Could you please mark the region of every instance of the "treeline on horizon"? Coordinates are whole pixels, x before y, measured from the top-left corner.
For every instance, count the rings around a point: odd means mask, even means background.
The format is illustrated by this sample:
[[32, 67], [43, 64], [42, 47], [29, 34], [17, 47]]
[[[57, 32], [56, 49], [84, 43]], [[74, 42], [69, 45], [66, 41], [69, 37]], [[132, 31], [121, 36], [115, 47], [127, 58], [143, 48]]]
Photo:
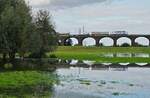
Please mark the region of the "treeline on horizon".
[[16, 54], [17, 54], [22, 58], [24, 58], [25, 54], [30, 54], [29, 56], [33, 58], [40, 58], [45, 57], [45, 53], [51, 51], [55, 50], [57, 46], [57, 33], [55, 32], [55, 28], [51, 18], [51, 16], [48, 12], [44, 10], [40, 10], [34, 15], [32, 14], [32, 10], [30, 6], [27, 4], [26, 4], [25, 0], [0, 0], [0, 58], [7, 59], [7, 58], [11, 59], [11, 60], [15, 58]]

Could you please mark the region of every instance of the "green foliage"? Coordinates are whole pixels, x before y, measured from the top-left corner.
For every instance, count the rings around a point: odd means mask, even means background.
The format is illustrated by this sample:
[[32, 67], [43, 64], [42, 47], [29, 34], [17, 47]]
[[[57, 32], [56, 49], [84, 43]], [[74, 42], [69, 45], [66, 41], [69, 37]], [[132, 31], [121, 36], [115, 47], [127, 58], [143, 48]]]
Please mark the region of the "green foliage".
[[124, 43], [120, 46], [123, 47], [130, 47], [130, 44], [126, 43]]
[[87, 80], [79, 80], [80, 82], [80, 84], [91, 85], [91, 81]]
[[148, 46], [140, 44], [136, 42], [135, 45], [137, 47], [148, 47]]
[[57, 35], [54, 29], [54, 27], [52, 23], [51, 17], [49, 13], [50, 12], [40, 10], [37, 14], [37, 15], [35, 19], [35, 29], [36, 27], [35, 32], [33, 36], [32, 35], [33, 41], [31, 41], [35, 43], [32, 43], [31, 48], [32, 55], [37, 58], [40, 58], [45, 57], [45, 53], [51, 51], [55, 50], [57, 43]]
[[73, 41], [71, 39], [67, 39], [65, 43], [65, 46], [72, 46], [73, 45]]
[[1, 53], [8, 53], [10, 58], [14, 58], [16, 52], [20, 52], [27, 51], [27, 46], [28, 34], [27, 34], [30, 30], [31, 29], [30, 27], [32, 19], [29, 6], [27, 6], [24, 0], [1, 0], [0, 3], [2, 3], [0, 15], [0, 37], [1, 41], [0, 42], [1, 44], [0, 49], [2, 50]]
[[103, 43], [100, 43], [100, 46], [104, 46]]
[[12, 68], [14, 66], [10, 63], [6, 63], [5, 65], [4, 63], [4, 68], [7, 69]]
[[50, 54], [49, 58], [56, 58], [58, 57], [54, 54]]
[[38, 55], [39, 58], [43, 57], [47, 51], [51, 51], [55, 50], [57, 43], [57, 35], [54, 29], [54, 25], [53, 24], [50, 16], [48, 12], [46, 11], [39, 11], [35, 19], [33, 18], [30, 7], [25, 3], [25, 0], [0, 0], [0, 54], [3, 54], [3, 58], [6, 58], [7, 53], [9, 56], [9, 58], [13, 59], [15, 58], [15, 54], [18, 53], [22, 57], [24, 57], [25, 53], [32, 53]]
[[120, 94], [119, 92], [115, 92], [113, 93], [112, 94], [112, 95], [117, 96], [121, 95]]
[[27, 86], [38, 85], [42, 83], [44, 84], [45, 83], [48, 85], [56, 84], [57, 83], [55, 75], [51, 74], [47, 75], [41, 72], [31, 71], [17, 71], [13, 72], [10, 72], [0, 73], [0, 78], [1, 76], [0, 83], [0, 88], [18, 88], [23, 86]]
[[57, 75], [56, 75], [52, 73], [41, 72], [33, 71], [15, 71], [13, 72], [6, 72], [0, 73], [0, 78], [1, 76], [0, 83], [0, 97], [5, 98], [33, 98], [33, 96], [37, 98], [37, 97], [43, 98], [51, 97], [51, 92], [53, 85], [58, 83], [58, 80]]

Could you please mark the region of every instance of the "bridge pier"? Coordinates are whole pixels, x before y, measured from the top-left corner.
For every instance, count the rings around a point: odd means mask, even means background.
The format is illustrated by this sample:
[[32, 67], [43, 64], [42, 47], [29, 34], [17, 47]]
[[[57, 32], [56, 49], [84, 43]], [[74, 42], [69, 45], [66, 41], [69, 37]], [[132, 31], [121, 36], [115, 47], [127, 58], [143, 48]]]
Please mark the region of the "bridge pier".
[[59, 43], [59, 40], [58, 42], [60, 46], [65, 46], [65, 39], [61, 39]]
[[78, 38], [78, 45], [81, 46], [83, 45], [82, 41], [84, 41], [82, 39]]
[[114, 43], [114, 45], [112, 46], [117, 47], [117, 39], [113, 39]]
[[99, 38], [95, 38], [96, 44], [96, 46], [100, 46], [100, 42], [99, 44], [100, 39]]
[[131, 40], [131, 46], [136, 46], [136, 44], [135, 39], [137, 38], [132, 38], [134, 37], [130, 38]]
[[149, 48], [150, 46], [150, 38], [148, 36], [149, 42]]

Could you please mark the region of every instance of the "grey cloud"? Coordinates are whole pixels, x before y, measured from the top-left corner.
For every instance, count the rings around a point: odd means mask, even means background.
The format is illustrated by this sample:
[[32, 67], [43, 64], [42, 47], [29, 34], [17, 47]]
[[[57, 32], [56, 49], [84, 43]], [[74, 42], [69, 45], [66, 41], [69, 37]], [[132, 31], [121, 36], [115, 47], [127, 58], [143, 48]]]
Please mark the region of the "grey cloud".
[[[50, 0], [50, 4], [47, 6], [46, 7], [53, 9], [59, 9], [70, 8], [77, 7], [90, 4], [99, 3], [107, 2], [108, 3], [112, 2], [114, 0]], [[41, 7], [45, 7], [43, 6], [45, 5], [41, 6]]]
[[58, 6], [65, 7], [74, 7], [83, 5], [88, 4], [95, 3], [109, 1], [107, 0], [52, 0], [51, 3], [52, 6], [56, 6], [60, 7]]

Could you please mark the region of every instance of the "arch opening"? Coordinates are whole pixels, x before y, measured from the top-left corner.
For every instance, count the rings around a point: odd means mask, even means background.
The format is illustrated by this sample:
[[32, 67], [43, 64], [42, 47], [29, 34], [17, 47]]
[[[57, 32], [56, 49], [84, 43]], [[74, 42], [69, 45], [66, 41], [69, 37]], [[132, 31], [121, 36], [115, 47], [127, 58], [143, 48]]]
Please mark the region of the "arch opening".
[[96, 44], [96, 40], [93, 38], [91, 37], [87, 37], [89, 38], [85, 38], [82, 42], [82, 45], [85, 46], [95, 46]]
[[58, 45], [61, 45], [62, 41], [63, 40], [58, 40]]
[[65, 40], [65, 46], [75, 46], [79, 44], [77, 43], [79, 43], [77, 38], [69, 38]]
[[108, 37], [106, 37], [102, 38], [99, 42], [101, 47], [102, 46], [113, 46], [114, 44], [114, 40], [112, 38]]
[[126, 37], [122, 37], [118, 39], [117, 40], [117, 46], [131, 46], [132, 44], [132, 42], [130, 38]]
[[136, 46], [149, 46], [150, 42], [148, 38], [144, 37], [139, 37], [135, 39]]

